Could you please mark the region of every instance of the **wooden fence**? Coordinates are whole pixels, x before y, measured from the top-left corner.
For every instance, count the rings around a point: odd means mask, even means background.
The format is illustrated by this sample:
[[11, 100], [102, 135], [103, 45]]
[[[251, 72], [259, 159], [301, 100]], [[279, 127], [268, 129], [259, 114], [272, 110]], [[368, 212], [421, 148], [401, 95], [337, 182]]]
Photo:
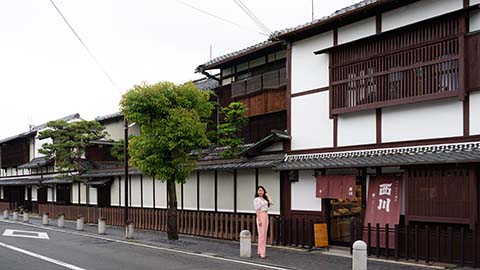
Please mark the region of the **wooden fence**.
[[[177, 220], [178, 232], [182, 234], [192, 235], [231, 240], [239, 240], [239, 235], [241, 230], [248, 230], [252, 232], [252, 241], [256, 241], [256, 230], [255, 215], [251, 214], [206, 212], [182, 210], [178, 210]], [[105, 208], [71, 205], [39, 204], [39, 214], [48, 213], [50, 217], [57, 218], [60, 214], [64, 214], [66, 220], [75, 220], [80, 215], [84, 217], [86, 223], [97, 223], [99, 217], [105, 218], [108, 225], [119, 226], [124, 226], [124, 208], [116, 207], [111, 207]], [[167, 217], [168, 213], [167, 209], [159, 209], [129, 208], [129, 218], [134, 224], [135, 228], [150, 230], [163, 231], [167, 231]], [[274, 241], [275, 235], [281, 235], [275, 232], [275, 227], [279, 228], [277, 222], [278, 218], [270, 215], [269, 234], [266, 243], [273, 244], [280, 241]]]
[[459, 225], [455, 226], [451, 225], [420, 224], [406, 225], [397, 225], [392, 228], [387, 226], [381, 228], [378, 224], [366, 226], [352, 223], [351, 244], [356, 240], [361, 239], [367, 243], [368, 250], [368, 254], [372, 256], [390, 258], [430, 262], [440, 262], [460, 265], [462, 267], [466, 265], [476, 267], [478, 266], [478, 238], [476, 230], [471, 230], [466, 226]]

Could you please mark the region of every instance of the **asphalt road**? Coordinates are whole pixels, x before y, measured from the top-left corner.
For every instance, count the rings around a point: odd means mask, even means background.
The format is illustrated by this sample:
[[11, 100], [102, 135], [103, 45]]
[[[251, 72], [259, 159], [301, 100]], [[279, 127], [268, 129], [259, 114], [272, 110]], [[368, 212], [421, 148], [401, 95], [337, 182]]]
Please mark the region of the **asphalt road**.
[[[193, 254], [184, 254], [174, 251], [162, 250], [99, 239], [73, 234], [47, 230], [18, 224], [0, 222], [0, 269], [36, 269], [40, 270], [72, 269], [76, 270], [89, 269], [103, 269], [107, 270], [132, 269], [136, 270], [145, 269], [236, 269], [261, 269], [264, 267], [243, 264], [232, 261], [227, 261], [215, 258], [197, 256]], [[47, 232], [49, 239], [26, 238], [15, 236], [3, 236], [5, 230], [18, 230], [40, 232]], [[34, 233], [19, 233], [15, 232], [14, 235], [36, 236]]]

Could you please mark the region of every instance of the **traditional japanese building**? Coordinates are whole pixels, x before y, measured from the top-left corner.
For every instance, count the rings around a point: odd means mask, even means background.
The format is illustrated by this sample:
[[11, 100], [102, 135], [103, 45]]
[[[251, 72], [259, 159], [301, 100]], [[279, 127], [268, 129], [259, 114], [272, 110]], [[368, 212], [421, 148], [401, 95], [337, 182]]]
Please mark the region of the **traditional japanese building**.
[[[354, 239], [362, 238], [368, 242], [370, 247], [391, 247], [390, 254], [380, 248], [377, 255], [395, 255], [411, 258], [477, 265], [478, 193], [478, 166], [480, 150], [479, 138], [480, 71], [476, 62], [480, 57], [480, 18], [479, 1], [447, 0], [423, 1], [364, 1], [304, 25], [274, 33], [272, 39], [287, 42], [287, 129], [292, 138], [284, 162], [275, 168], [288, 174], [291, 182], [281, 194], [286, 205], [284, 215], [288, 219], [317, 220], [328, 223], [330, 243], [350, 245]], [[389, 237], [384, 236], [389, 225]]]

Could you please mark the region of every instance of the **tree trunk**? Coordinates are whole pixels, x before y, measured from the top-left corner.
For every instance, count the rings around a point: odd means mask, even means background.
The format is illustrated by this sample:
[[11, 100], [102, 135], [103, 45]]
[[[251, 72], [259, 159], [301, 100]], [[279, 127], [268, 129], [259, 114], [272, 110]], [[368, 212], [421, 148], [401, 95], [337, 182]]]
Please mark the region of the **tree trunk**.
[[168, 199], [168, 214], [167, 229], [168, 239], [171, 240], [178, 240], [177, 223], [177, 206], [176, 187], [174, 178], [169, 180], [167, 180]]

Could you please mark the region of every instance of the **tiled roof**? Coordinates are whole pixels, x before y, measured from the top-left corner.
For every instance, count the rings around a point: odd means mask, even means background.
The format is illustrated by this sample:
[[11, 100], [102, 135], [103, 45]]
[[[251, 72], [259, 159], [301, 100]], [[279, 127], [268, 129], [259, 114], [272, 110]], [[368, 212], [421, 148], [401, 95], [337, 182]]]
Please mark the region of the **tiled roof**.
[[[47, 127], [47, 123], [44, 123], [44, 124], [36, 126], [34, 126], [31, 130], [9, 137], [0, 140], [0, 144], [6, 143], [6, 142], [14, 140], [20, 138], [30, 136], [36, 134], [36, 132], [46, 128]], [[62, 120], [64, 121], [68, 121], [76, 119], [81, 119], [79, 114], [77, 112], [76, 114], [72, 114], [62, 118], [55, 120], [56, 121]]]
[[336, 11], [333, 13], [327, 16], [317, 19], [314, 20], [301, 25], [276, 31], [272, 34], [270, 38], [274, 39], [282, 35], [302, 29], [313, 25], [320, 24], [326, 21], [355, 10], [361, 8], [368, 6], [368, 5], [383, 1], [385, 0], [365, 0], [363, 1], [362, 1], [352, 5]]
[[192, 82], [197, 86], [198, 89], [203, 90], [212, 90], [219, 87], [220, 85], [219, 81], [216, 80], [211, 78], [205, 78], [198, 80]]
[[197, 166], [196, 170], [223, 170], [242, 169], [265, 168], [271, 168], [283, 161], [284, 154], [271, 154], [269, 155], [264, 155], [258, 156], [251, 158], [221, 159], [213, 160], [201, 160], [197, 162]]
[[114, 113], [102, 116], [99, 116], [95, 118], [95, 122], [96, 121], [100, 122], [109, 120], [117, 118], [123, 117], [122, 113], [120, 112], [116, 112]]
[[311, 154], [293, 155], [286, 155], [283, 162], [275, 168], [281, 170], [315, 169], [332, 168], [366, 167], [385, 166], [413, 165], [428, 164], [462, 163], [473, 162], [480, 162], [480, 142], [470, 142], [466, 143], [437, 145], [408, 147], [379, 149], [356, 151], [351, 151]]
[[250, 53], [257, 50], [269, 47], [270, 46], [275, 45], [280, 43], [279, 41], [267, 40], [262, 42], [261, 42], [243, 49], [217, 57], [201, 65], [196, 68], [196, 72], [200, 72], [204, 70], [208, 69], [208, 67], [225, 61], [230, 59], [239, 57]]
[[27, 169], [40, 167], [53, 164], [55, 160], [51, 159], [47, 159], [46, 157], [35, 157], [37, 158], [33, 158], [30, 162], [18, 166], [18, 169]]

